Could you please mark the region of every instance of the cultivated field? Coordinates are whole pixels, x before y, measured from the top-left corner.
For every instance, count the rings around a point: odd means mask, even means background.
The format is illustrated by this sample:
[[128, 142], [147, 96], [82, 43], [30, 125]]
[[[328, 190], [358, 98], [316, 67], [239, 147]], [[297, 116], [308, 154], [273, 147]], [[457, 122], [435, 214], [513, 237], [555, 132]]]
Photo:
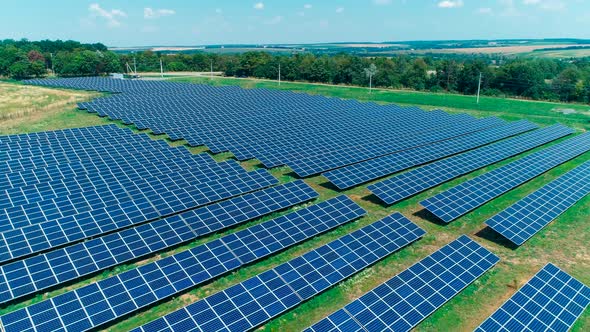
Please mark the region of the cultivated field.
[[[489, 315], [547, 262], [552, 262], [586, 284], [590, 286], [590, 196], [585, 198], [521, 247], [513, 250], [505, 241], [486, 230], [483, 224], [485, 220], [534, 190], [588, 159], [586, 154], [560, 166], [447, 225], [436, 222], [423, 212], [418, 202], [468, 179], [503, 165], [523, 155], [472, 173], [389, 207], [384, 207], [374, 199], [364, 185], [344, 192], [369, 212], [368, 216], [237, 271], [108, 327], [109, 331], [128, 330], [203, 297], [237, 283], [398, 210], [428, 232], [424, 238], [374, 265], [355, 276], [268, 323], [260, 329], [270, 331], [297, 331], [324, 317], [462, 234], [466, 234], [502, 258], [500, 263], [419, 325], [417, 331], [471, 331]], [[371, 95], [361, 88], [292, 83], [282, 83], [281, 89], [346, 98], [417, 105], [427, 108], [442, 108], [451, 112], [465, 112], [478, 116], [498, 116], [508, 120], [524, 118], [542, 125], [560, 122], [582, 131], [590, 130], [590, 106], [524, 101], [483, 97], [479, 105], [475, 104], [475, 98], [468, 96], [375, 90]], [[0, 134], [7, 134], [100, 124], [108, 121], [74, 109], [74, 103], [99, 95], [85, 92], [59, 90], [0, 83]], [[121, 266], [66, 287], [69, 290], [211, 240], [235, 231], [235, 229], [201, 239], [181, 247], [135, 263]], [[279, 88], [276, 82], [256, 80], [194, 77], [181, 77], [174, 80], [222, 85], [237, 84], [247, 87]], [[319, 201], [339, 195], [321, 175], [305, 180], [321, 195]], [[67, 289], [58, 289], [4, 309], [0, 313], [4, 313], [61, 293]], [[586, 311], [574, 326], [573, 331], [590, 331], [590, 309]], [[287, 167], [270, 170], [282, 182], [293, 181], [293, 175]], [[289, 212], [284, 211], [236, 228], [241, 229]], [[243, 163], [248, 170], [261, 167], [256, 160]], [[217, 160], [232, 158], [229, 153], [214, 155]], [[564, 115], [555, 110], [574, 109], [576, 113]], [[18, 109], [31, 109], [36, 111], [18, 113]], [[202, 152], [206, 148], [190, 148], [194, 152]], [[167, 139], [161, 135], [154, 139]], [[176, 141], [173, 145], [184, 144]]]

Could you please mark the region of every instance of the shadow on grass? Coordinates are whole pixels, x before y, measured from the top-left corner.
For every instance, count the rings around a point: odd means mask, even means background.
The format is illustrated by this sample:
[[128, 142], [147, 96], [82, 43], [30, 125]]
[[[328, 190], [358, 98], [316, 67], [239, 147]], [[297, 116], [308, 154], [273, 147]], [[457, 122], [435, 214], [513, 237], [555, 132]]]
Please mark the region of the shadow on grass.
[[412, 214], [415, 216], [419, 218], [423, 219], [432, 223], [439, 226], [446, 227], [448, 224], [426, 209], [422, 209]]
[[508, 249], [512, 250], [516, 250], [519, 246], [513, 243], [491, 228], [491, 227], [487, 226], [486, 227], [474, 234], [481, 238], [495, 243]]
[[326, 189], [338, 192], [340, 193], [344, 191], [344, 190], [339, 189], [339, 188], [329, 181], [324, 182], [320, 183], [319, 182], [319, 187], [320, 186]]
[[362, 197], [362, 200], [375, 204], [382, 208], [388, 208], [392, 205], [389, 205], [384, 202], [375, 195], [372, 193]]

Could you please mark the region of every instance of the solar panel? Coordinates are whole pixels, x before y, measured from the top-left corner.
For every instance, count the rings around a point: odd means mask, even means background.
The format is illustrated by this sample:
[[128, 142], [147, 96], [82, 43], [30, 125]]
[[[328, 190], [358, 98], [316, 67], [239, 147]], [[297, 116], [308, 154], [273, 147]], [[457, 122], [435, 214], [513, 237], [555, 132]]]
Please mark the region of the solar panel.
[[[6, 331], [20, 331], [41, 326], [50, 326], [71, 331], [79, 331], [91, 329], [169, 297], [249, 263], [277, 252], [290, 246], [365, 215], [366, 212], [345, 195], [337, 197], [234, 233], [193, 248], [69, 292], [0, 317]], [[101, 307], [105, 310], [94, 310]]]
[[578, 201], [590, 193], [590, 160], [559, 177], [491, 218], [485, 222], [490, 227], [512, 242], [517, 245], [521, 245], [562, 213], [571, 207]]
[[566, 273], [553, 264], [548, 263], [528, 282], [475, 330], [479, 332], [494, 331], [545, 331], [566, 332], [571, 328], [576, 320], [590, 303], [590, 288]]
[[268, 168], [289, 164], [299, 176], [307, 176], [410, 148], [462, 135], [506, 123], [498, 118], [477, 119], [466, 114], [448, 114], [440, 110], [426, 111], [416, 107], [402, 107], [395, 105], [382, 105], [281, 91], [262, 89], [244, 89], [237, 87], [214, 87], [203, 85], [168, 82], [146, 82], [93, 78], [68, 79], [53, 80], [30, 80], [29, 84], [77, 88], [116, 92], [110, 96], [79, 104], [79, 108], [144, 129], [150, 129], [155, 133], [164, 133], [175, 140], [184, 139], [192, 146], [206, 146], [214, 153], [229, 151], [239, 160], [257, 158]]
[[236, 285], [219, 292], [135, 329], [134, 331], [186, 331], [191, 329], [208, 331], [221, 330], [249, 330], [259, 325], [330, 287], [423, 236], [425, 232], [400, 214], [396, 213], [383, 219], [349, 234]]
[[306, 332], [359, 331], [409, 331], [432, 313], [491, 268], [499, 261], [498, 257], [464, 235], [455, 240], [354, 301], [305, 330]]
[[[11, 230], [0, 233], [0, 261], [10, 260], [23, 257], [59, 246], [152, 220], [159, 217], [164, 217], [172, 214], [260, 189], [276, 184], [278, 180], [265, 170], [257, 170], [247, 174], [229, 177], [171, 191], [175, 195], [165, 195], [152, 201], [142, 198], [105, 207], [74, 215]], [[43, 206], [39, 208], [19, 211], [26, 215], [28, 211], [43, 210]]]
[[492, 199], [555, 167], [590, 150], [590, 133], [585, 133], [539, 151], [494, 170], [467, 181], [453, 188], [422, 201], [421, 204], [429, 211], [445, 222], [450, 222]]
[[439, 130], [432, 132], [419, 133], [415, 135], [408, 136], [403, 139], [398, 135], [393, 137], [388, 138], [389, 142], [381, 142], [373, 144], [364, 144], [348, 149], [340, 149], [331, 153], [326, 153], [305, 158], [297, 158], [289, 159], [286, 163], [298, 176], [305, 177], [321, 173], [333, 169], [388, 154], [433, 143], [439, 141], [504, 124], [502, 120], [493, 117], [477, 120], [472, 123], [467, 123], [455, 122], [447, 128], [438, 128]]
[[552, 141], [561, 137], [571, 134], [573, 130], [562, 125], [557, 124], [483, 147], [461, 154], [437, 161], [395, 176], [372, 185], [367, 188], [386, 204], [392, 204], [457, 177], [513, 156]]
[[366, 161], [330, 171], [322, 174], [333, 184], [342, 190], [400, 171], [415, 166], [457, 153], [461, 152], [511, 136], [537, 128], [537, 126], [525, 120], [522, 120], [501, 126], [478, 132], [473, 133], [409, 150]]
[[49, 288], [119, 264], [126, 263], [141, 257], [245, 222], [279, 210], [317, 198], [318, 194], [300, 179], [286, 184], [262, 190], [210, 205], [136, 227], [96, 238], [63, 248], [0, 266], [0, 303], [2, 303], [44, 290]]

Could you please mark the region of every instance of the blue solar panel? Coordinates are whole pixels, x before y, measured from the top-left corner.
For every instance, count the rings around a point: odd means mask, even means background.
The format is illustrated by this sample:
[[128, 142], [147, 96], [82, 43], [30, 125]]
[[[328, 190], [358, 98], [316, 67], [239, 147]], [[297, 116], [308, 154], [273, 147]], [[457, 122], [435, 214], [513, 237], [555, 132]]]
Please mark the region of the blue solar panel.
[[142, 326], [133, 331], [185, 331], [193, 329], [206, 331], [229, 330], [249, 330], [259, 325], [330, 287], [421, 237], [425, 232], [400, 214], [396, 213], [361, 229], [349, 234], [285, 263], [238, 284]]
[[325, 152], [317, 155], [306, 157], [297, 156], [287, 160], [285, 164], [291, 168], [299, 177], [305, 177], [317, 174], [333, 169], [388, 154], [425, 145], [496, 126], [506, 123], [498, 118], [485, 118], [468, 123], [462, 123], [459, 121], [450, 121], [448, 127], [444, 128], [433, 128], [433, 132], [419, 133], [405, 136], [401, 135], [390, 137], [385, 141], [372, 144], [368, 143], [356, 146], [349, 149], [339, 149], [333, 152]]
[[492, 199], [553, 168], [573, 158], [590, 150], [590, 133], [585, 133], [559, 143], [515, 161], [509, 164], [474, 178], [446, 191], [420, 202], [424, 207], [446, 223], [450, 222]]
[[371, 332], [390, 331], [409, 331], [497, 263], [499, 258], [466, 236], [462, 236], [359, 298], [307, 329], [306, 332], [359, 331]]
[[359, 163], [327, 172], [322, 174], [332, 183], [342, 190], [412, 167], [422, 164], [447, 156], [464, 151], [533, 129], [537, 128], [537, 126], [525, 120], [522, 120], [501, 126], [438, 142], [418, 148], [408, 150]]
[[[15, 259], [87, 238], [152, 220], [156, 218], [165, 216], [260, 189], [276, 184], [278, 180], [265, 170], [257, 170], [246, 174], [234, 176], [185, 187], [170, 192], [172, 195], [163, 195], [151, 201], [146, 199], [138, 199], [85, 212], [0, 233], [0, 261]], [[26, 216], [32, 211], [43, 214], [44, 207], [40, 205], [37, 209], [21, 210]], [[88, 199], [83, 194], [78, 197]]]
[[486, 221], [486, 224], [512, 242], [517, 245], [521, 245], [562, 213], [568, 209], [581, 199], [590, 193], [590, 160], [568, 172], [534, 192], [524, 198], [493, 217]]
[[[363, 216], [366, 212], [350, 199], [343, 195], [251, 227], [235, 233], [128, 271], [41, 302], [0, 317], [6, 331], [21, 331], [31, 328], [49, 325], [71, 331], [87, 330], [106, 323], [202, 283], [222, 274], [236, 269], [246, 264], [274, 253], [345, 223]], [[33, 317], [36, 312], [42, 317]], [[100, 307], [105, 310], [94, 310]]]
[[572, 133], [572, 129], [558, 124], [528, 133], [451, 157], [417, 168], [369, 186], [368, 189], [386, 204], [392, 204], [457, 177], [521, 153]]
[[485, 332], [508, 331], [512, 332], [525, 331], [545, 331], [566, 332], [571, 328], [576, 320], [590, 303], [590, 288], [572, 277], [554, 265], [550, 263], [544, 267], [526, 284], [477, 328], [475, 332]]
[[0, 303], [9, 301], [117, 265], [197, 238], [256, 218], [318, 197], [317, 193], [303, 181], [300, 180], [237, 197], [223, 202], [210, 205], [136, 227], [90, 240], [29, 258], [0, 266]]
[[167, 82], [151, 82], [125, 81], [102, 78], [73, 78], [52, 80], [30, 80], [30, 84], [99, 90], [119, 93], [80, 104], [81, 109], [144, 129], [150, 129], [155, 133], [165, 133], [174, 140], [185, 139], [191, 146], [206, 145], [214, 153], [231, 151], [239, 161], [257, 157], [267, 168], [288, 164], [299, 176], [307, 176], [407, 149], [428, 144], [503, 124], [503, 120], [492, 118], [478, 120], [466, 114], [451, 115], [439, 110], [427, 112], [416, 107], [402, 107], [395, 105], [384, 105], [265, 89], [244, 89], [237, 87], [214, 87], [202, 85]]

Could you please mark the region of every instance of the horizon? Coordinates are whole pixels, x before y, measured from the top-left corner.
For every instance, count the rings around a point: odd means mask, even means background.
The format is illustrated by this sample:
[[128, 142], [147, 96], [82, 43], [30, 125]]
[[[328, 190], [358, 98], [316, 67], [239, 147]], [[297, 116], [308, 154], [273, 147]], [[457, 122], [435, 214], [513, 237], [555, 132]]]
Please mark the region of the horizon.
[[[379, 43], [412, 41], [570, 39], [590, 39], [590, 31], [579, 27], [590, 19], [590, 5], [587, 0], [419, 0], [411, 2], [406, 0], [344, 0], [328, 3], [313, 1], [239, 1], [235, 0], [217, 1], [207, 0], [196, 3], [187, 3], [181, 0], [122, 3], [114, 0], [90, 1], [61, 0], [42, 6], [31, 0], [18, 1], [8, 0], [3, 3], [3, 18], [0, 22], [1, 39], [69, 39], [89, 43], [98, 41], [110, 47], [150, 46], [265, 45], [320, 44], [356, 42]], [[558, 26], [560, 33], [554, 32]]]

